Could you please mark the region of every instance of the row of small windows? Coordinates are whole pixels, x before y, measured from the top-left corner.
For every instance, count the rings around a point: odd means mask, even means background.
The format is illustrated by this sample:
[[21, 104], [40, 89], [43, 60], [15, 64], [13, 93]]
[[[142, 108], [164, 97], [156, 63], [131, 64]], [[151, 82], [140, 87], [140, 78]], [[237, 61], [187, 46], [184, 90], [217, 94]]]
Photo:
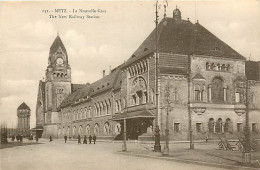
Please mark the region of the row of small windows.
[[116, 104], [115, 110], [116, 108], [116, 113], [122, 111], [122, 108], [123, 110], [126, 106], [126, 100], [124, 97], [123, 99], [119, 99], [115, 101], [115, 106]]
[[132, 93], [131, 100], [131, 104], [134, 105], [138, 105], [147, 103], [148, 99], [148, 96], [146, 91], [142, 92], [144, 91], [139, 91], [135, 92], [133, 95]]
[[111, 114], [111, 103], [110, 99], [108, 99], [106, 100], [94, 103], [95, 109], [95, 116], [107, 115]]
[[148, 69], [147, 61], [141, 61], [134, 64], [135, 65], [130, 66], [128, 70], [131, 77], [137, 75], [141, 74], [147, 71]]
[[[209, 85], [207, 90], [208, 96], [208, 101], [211, 102], [218, 103], [225, 102], [228, 100], [228, 96], [230, 96], [230, 92], [231, 92], [228, 86], [224, 86], [224, 82], [222, 78], [221, 77], [217, 77], [213, 79], [212, 84]], [[206, 89], [205, 85], [194, 85], [194, 100], [197, 101], [205, 101], [206, 97]], [[243, 101], [243, 92], [240, 90], [242, 89], [237, 88], [235, 94], [235, 102], [238, 103], [242, 103]]]
[[53, 77], [57, 78], [55, 77], [60, 78], [65, 78], [63, 77], [67, 78], [67, 74], [65, 73], [55, 73], [57, 72], [53, 73]]
[[[220, 117], [216, 122], [213, 118], [210, 118], [208, 124], [208, 132], [211, 133], [232, 133], [233, 131], [233, 124], [230, 118], [227, 118], [224, 123]], [[252, 132], [255, 133], [259, 133], [258, 124], [256, 123], [252, 123]], [[173, 128], [174, 128], [174, 132], [180, 132], [181, 130], [180, 123], [174, 123]], [[196, 132], [203, 132], [202, 123], [196, 123]], [[238, 132], [243, 132], [243, 124], [241, 123], [237, 123], [236, 130]]]
[[[76, 137], [78, 135], [91, 135], [91, 127], [88, 123], [85, 128], [85, 131], [82, 125], [78, 126], [78, 129], [77, 126], [73, 126], [72, 131], [69, 125], [67, 128], [63, 127], [63, 128], [60, 127], [58, 131], [58, 134], [61, 135], [66, 135], [70, 137]], [[100, 125], [97, 123], [95, 124], [93, 128], [93, 132], [95, 135], [99, 135], [101, 132], [101, 130], [105, 136], [106, 135], [110, 135], [112, 132], [111, 130], [112, 128], [109, 122], [106, 122], [103, 126], [103, 131], [102, 129], [102, 125], [100, 128]], [[121, 133], [121, 126], [118, 122], [115, 126], [114, 131], [114, 133], [118, 135], [119, 134]]]
[[90, 118], [89, 119], [91, 118], [92, 109], [90, 105], [89, 107], [87, 107], [79, 109], [73, 111], [73, 114], [68, 113], [70, 112], [64, 113], [62, 115], [62, 119], [63, 121], [78, 120]]
[[230, 64], [226, 64], [214, 63], [215, 62], [212, 63], [206, 62], [206, 70], [210, 70], [221, 71], [230, 71]]

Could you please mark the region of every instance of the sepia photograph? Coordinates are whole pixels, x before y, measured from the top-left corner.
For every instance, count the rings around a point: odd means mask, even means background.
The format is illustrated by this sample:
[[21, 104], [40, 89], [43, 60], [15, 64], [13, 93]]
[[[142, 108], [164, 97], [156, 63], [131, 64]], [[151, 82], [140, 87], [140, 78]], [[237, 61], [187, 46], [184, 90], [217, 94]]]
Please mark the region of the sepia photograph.
[[260, 0], [187, 0], [101, 1], [97, 0], [81, 1], [35, 1], [7, 0], [0, 3], [0, 170], [163, 170], [174, 169], [178, 170], [239, 169], [260, 169]]

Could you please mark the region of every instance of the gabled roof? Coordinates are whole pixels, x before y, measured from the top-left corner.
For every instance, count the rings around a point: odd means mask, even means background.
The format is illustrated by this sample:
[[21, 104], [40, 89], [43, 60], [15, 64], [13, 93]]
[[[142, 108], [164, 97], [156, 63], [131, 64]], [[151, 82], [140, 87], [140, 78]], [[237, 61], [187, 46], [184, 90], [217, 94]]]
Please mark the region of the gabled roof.
[[101, 79], [91, 84], [92, 89], [91, 90], [90, 95], [92, 96], [107, 90], [110, 89], [114, 88], [114, 87], [116, 83], [116, 81], [121, 71], [121, 65], [117, 67], [118, 68], [113, 69], [109, 75], [107, 75]]
[[191, 79], [197, 80], [195, 79], [201, 80], [205, 80], [205, 78], [199, 73], [198, 73]]
[[18, 107], [17, 111], [18, 110], [22, 110], [23, 109], [30, 110], [29, 106], [24, 102]]
[[85, 84], [71, 84], [71, 92], [73, 92], [85, 87], [87, 85]]
[[59, 108], [59, 109], [64, 108], [68, 106], [76, 104], [89, 99], [89, 97], [92, 97], [103, 92], [107, 90], [110, 90], [116, 88], [120, 88], [122, 87], [117, 84], [120, 84], [121, 78], [121, 65], [116, 68], [112, 70], [110, 74], [105, 76], [99, 80], [91, 84], [79, 85], [78, 83], [75, 87], [75, 83], [73, 89], [75, 89], [77, 85], [78, 86], [81, 87], [76, 90], [72, 91], [72, 93], [65, 98], [62, 102]]
[[[183, 20], [178, 22], [171, 18], [164, 18], [158, 25], [158, 53], [165, 53], [182, 54], [184, 55], [193, 54], [211, 56], [227, 58], [234, 59], [240, 59], [244, 60], [245, 58], [225, 43], [218, 38], [204, 27], [198, 23], [194, 24], [189, 21]], [[156, 46], [156, 28], [151, 33], [138, 48], [134, 53], [128, 60], [125, 64], [129, 64], [138, 59], [139, 59], [149, 53], [155, 52]]]
[[59, 36], [58, 34], [50, 48], [50, 54], [49, 52], [50, 56], [55, 53], [58, 49], [60, 46], [62, 50], [66, 55], [67, 57], [67, 54], [66, 49]]

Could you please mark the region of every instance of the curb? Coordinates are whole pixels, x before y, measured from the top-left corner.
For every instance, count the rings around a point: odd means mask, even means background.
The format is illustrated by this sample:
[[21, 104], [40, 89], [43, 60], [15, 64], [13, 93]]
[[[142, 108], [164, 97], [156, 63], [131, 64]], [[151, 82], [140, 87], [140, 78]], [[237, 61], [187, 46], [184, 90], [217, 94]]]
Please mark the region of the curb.
[[243, 166], [239, 166], [224, 164], [214, 163], [210, 162], [196, 161], [191, 160], [179, 159], [171, 157], [161, 157], [157, 156], [145, 155], [136, 154], [129, 152], [116, 152], [119, 154], [131, 156], [142, 157], [146, 158], [159, 159], [169, 161], [173, 161], [182, 163], [191, 164], [201, 165], [204, 166], [215, 167], [229, 169], [246, 169], [244, 170], [250, 169], [255, 170], [259, 170], [259, 168], [247, 167]]

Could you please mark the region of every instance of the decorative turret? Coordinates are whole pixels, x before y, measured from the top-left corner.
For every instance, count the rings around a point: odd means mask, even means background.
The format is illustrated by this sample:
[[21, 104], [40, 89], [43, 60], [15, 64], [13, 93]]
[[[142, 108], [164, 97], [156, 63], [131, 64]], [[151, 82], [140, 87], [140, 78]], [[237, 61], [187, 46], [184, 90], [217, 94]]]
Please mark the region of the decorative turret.
[[60, 36], [58, 34], [50, 48], [49, 56], [48, 61], [48, 66], [46, 70], [46, 81], [50, 81], [54, 80], [61, 81], [70, 81], [71, 79], [71, 72], [70, 67], [68, 63], [68, 57], [66, 49], [64, 45], [61, 40]]
[[178, 10], [177, 5], [175, 10], [173, 10], [173, 17], [176, 22], [180, 22], [181, 20], [181, 13], [179, 9]]
[[24, 102], [17, 108], [18, 124], [18, 133], [20, 133], [25, 136], [29, 134], [30, 132], [30, 109]]

